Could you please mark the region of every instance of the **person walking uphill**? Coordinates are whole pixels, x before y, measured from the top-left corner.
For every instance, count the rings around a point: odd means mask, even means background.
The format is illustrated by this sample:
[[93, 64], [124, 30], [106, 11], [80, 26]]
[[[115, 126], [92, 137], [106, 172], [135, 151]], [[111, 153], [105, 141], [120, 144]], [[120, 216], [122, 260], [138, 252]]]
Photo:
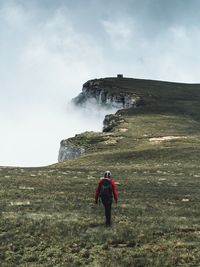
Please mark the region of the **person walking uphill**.
[[115, 203], [117, 203], [118, 199], [118, 194], [114, 181], [111, 177], [111, 173], [110, 171], [106, 171], [103, 178], [101, 179], [100, 180], [98, 184], [96, 190], [95, 201], [96, 205], [98, 202], [98, 198], [101, 198], [103, 204], [105, 208], [106, 226], [111, 226], [111, 209], [113, 197], [114, 196]]

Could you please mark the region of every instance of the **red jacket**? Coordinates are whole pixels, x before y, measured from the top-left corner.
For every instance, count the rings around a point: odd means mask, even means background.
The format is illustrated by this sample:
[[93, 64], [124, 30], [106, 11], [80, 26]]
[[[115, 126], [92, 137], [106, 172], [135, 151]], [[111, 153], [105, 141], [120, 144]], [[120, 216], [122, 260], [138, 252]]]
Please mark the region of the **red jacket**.
[[[114, 198], [116, 203], [117, 203], [118, 199], [118, 193], [113, 179], [110, 179], [112, 185], [113, 193]], [[98, 199], [100, 194], [100, 184], [104, 181], [102, 180], [106, 178], [101, 178], [99, 182], [96, 189], [95, 201], [97, 202]], [[107, 177], [106, 179], [108, 179]]]

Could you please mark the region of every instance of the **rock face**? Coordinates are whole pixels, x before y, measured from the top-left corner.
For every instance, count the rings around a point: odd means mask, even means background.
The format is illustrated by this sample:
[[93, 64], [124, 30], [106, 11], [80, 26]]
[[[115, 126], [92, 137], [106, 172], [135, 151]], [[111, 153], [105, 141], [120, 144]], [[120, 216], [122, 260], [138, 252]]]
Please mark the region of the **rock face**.
[[119, 138], [113, 136], [113, 133], [95, 132], [90, 131], [92, 132], [85, 132], [80, 134], [76, 134], [74, 137], [66, 139], [61, 141], [60, 146], [59, 154], [58, 158], [58, 162], [62, 162], [68, 160], [74, 159], [78, 157], [79, 157], [87, 152], [92, 150], [94, 146], [98, 145], [96, 144], [105, 145], [113, 140], [114, 138], [116, 142], [117, 142]]
[[67, 140], [62, 140], [60, 144], [60, 146], [58, 158], [58, 162], [62, 162], [66, 160], [69, 160], [74, 159], [80, 156], [85, 153], [85, 148], [78, 146], [77, 146], [74, 144], [67, 143]]
[[103, 132], [107, 132], [111, 131], [114, 127], [118, 125], [119, 123], [124, 122], [124, 119], [120, 116], [122, 115], [110, 114], [108, 115], [106, 115], [104, 120], [103, 123]]
[[[122, 77], [114, 80], [111, 78], [88, 80], [83, 86], [82, 91], [73, 101], [76, 105], [83, 105], [87, 103], [94, 102], [90, 100], [95, 100], [96, 103], [102, 105], [114, 107], [118, 109], [124, 109], [133, 108], [142, 104], [142, 98], [132, 92], [127, 92], [126, 88], [123, 85], [124, 78]], [[116, 143], [118, 139], [111, 138], [104, 140], [104, 138], [108, 138], [108, 136], [99, 134], [98, 136], [93, 133], [89, 133], [87, 132], [68, 139], [61, 141], [60, 146], [58, 161], [61, 162], [67, 160], [74, 159], [86, 153], [91, 146], [97, 144], [97, 143], [108, 144], [110, 145]], [[105, 133], [112, 132], [113, 128], [119, 124], [123, 121], [121, 114], [115, 113], [117, 114], [106, 115], [106, 116], [103, 122], [103, 132]]]
[[[120, 131], [115, 132], [111, 130], [116, 126], [113, 123], [113, 119], [110, 118], [107, 127], [109, 127], [109, 132], [107, 128], [106, 129], [106, 130], [102, 132], [85, 132], [80, 134], [76, 134], [74, 137], [64, 140], [61, 141], [59, 154], [58, 161], [61, 162], [68, 160], [77, 158], [86, 153], [91, 152], [97, 149], [104, 149], [108, 147], [114, 146], [123, 138], [120, 133], [122, 129], [119, 129]], [[124, 121], [120, 116], [120, 122], [124, 122]]]
[[120, 109], [123, 108], [129, 108], [137, 106], [140, 102], [141, 101], [140, 97], [137, 96], [126, 92], [122, 92], [119, 87], [114, 86], [112, 87], [108, 86], [105, 82], [105, 79], [94, 79], [96, 80], [91, 80], [86, 82], [83, 86], [82, 91], [77, 97], [73, 99], [74, 103], [80, 105], [85, 103], [89, 100], [91, 99], [95, 99], [99, 104], [112, 106]]

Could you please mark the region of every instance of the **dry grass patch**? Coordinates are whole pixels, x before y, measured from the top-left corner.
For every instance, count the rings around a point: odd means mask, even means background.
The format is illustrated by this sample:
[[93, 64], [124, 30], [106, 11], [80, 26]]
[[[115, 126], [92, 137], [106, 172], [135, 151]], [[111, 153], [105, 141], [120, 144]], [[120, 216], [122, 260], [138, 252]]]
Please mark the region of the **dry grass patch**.
[[186, 139], [189, 137], [183, 136], [161, 136], [163, 137], [159, 137], [149, 138], [149, 141], [152, 143], [160, 143], [164, 141], [167, 141], [181, 139]]

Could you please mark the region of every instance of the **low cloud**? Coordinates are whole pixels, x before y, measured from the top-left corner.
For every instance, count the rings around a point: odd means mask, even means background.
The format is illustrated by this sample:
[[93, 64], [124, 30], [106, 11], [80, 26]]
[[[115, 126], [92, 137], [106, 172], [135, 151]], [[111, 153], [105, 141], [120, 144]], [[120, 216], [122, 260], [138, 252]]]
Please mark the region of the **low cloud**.
[[1, 154], [1, 165], [24, 166], [39, 166], [46, 165], [57, 162], [60, 141], [83, 131], [102, 131], [103, 125], [103, 120], [106, 114], [111, 113], [116, 111], [116, 109], [106, 109], [93, 103], [88, 104], [85, 108], [76, 108], [71, 102], [62, 107], [64, 108], [58, 107], [53, 108], [45, 107], [39, 107], [35, 109], [26, 109], [26, 114], [17, 115], [12, 121], [12, 119], [0, 120], [3, 126], [1, 129], [1, 149], [4, 153]]
[[[93, 41], [85, 35], [76, 31], [73, 27], [72, 23], [65, 17], [63, 11], [58, 9], [49, 18], [48, 15], [44, 21], [37, 21], [37, 9], [30, 12], [22, 5], [18, 5], [13, 3], [12, 5], [6, 5], [1, 9], [0, 16], [1, 25], [7, 28], [6, 32], [0, 30], [0, 34], [2, 38], [0, 54], [1, 58], [0, 67], [1, 72], [0, 77], [1, 82], [0, 117], [2, 127], [1, 136], [1, 144], [0, 165], [12, 165], [31, 166], [44, 165], [56, 162], [61, 139], [72, 136], [76, 133], [86, 130], [101, 130], [103, 118], [101, 113], [96, 114], [100, 119], [95, 118], [90, 115], [82, 116], [81, 112], [72, 107], [67, 109], [67, 103], [81, 91], [82, 83], [88, 79], [95, 77], [95, 71], [102, 68], [101, 52], [97, 45], [93, 44]], [[20, 36], [20, 40], [16, 39]]]
[[101, 130], [104, 115], [111, 111], [96, 109], [87, 113], [87, 110], [78, 110], [71, 106], [67, 108], [67, 104], [74, 97], [79, 94], [83, 83], [90, 79], [112, 76], [121, 73], [128, 77], [145, 78], [185, 82], [199, 82], [199, 65], [200, 27], [198, 11], [200, 6], [199, 1], [171, 1], [150, 0], [140, 1], [98, 0], [92, 1], [88, 0], [86, 4], [81, 1], [49, 1], [1, 0], [0, 5], [0, 95], [1, 150], [0, 157], [0, 165], [11, 165], [32, 166], [49, 164], [57, 161], [60, 140], [86, 130]]
[[127, 20], [116, 20], [112, 21], [106, 20], [107, 21], [102, 21], [102, 24], [106, 33], [107, 33], [112, 45], [116, 50], [120, 50], [128, 48], [129, 45], [132, 38], [133, 28], [133, 24], [131, 20], [125, 21]]

